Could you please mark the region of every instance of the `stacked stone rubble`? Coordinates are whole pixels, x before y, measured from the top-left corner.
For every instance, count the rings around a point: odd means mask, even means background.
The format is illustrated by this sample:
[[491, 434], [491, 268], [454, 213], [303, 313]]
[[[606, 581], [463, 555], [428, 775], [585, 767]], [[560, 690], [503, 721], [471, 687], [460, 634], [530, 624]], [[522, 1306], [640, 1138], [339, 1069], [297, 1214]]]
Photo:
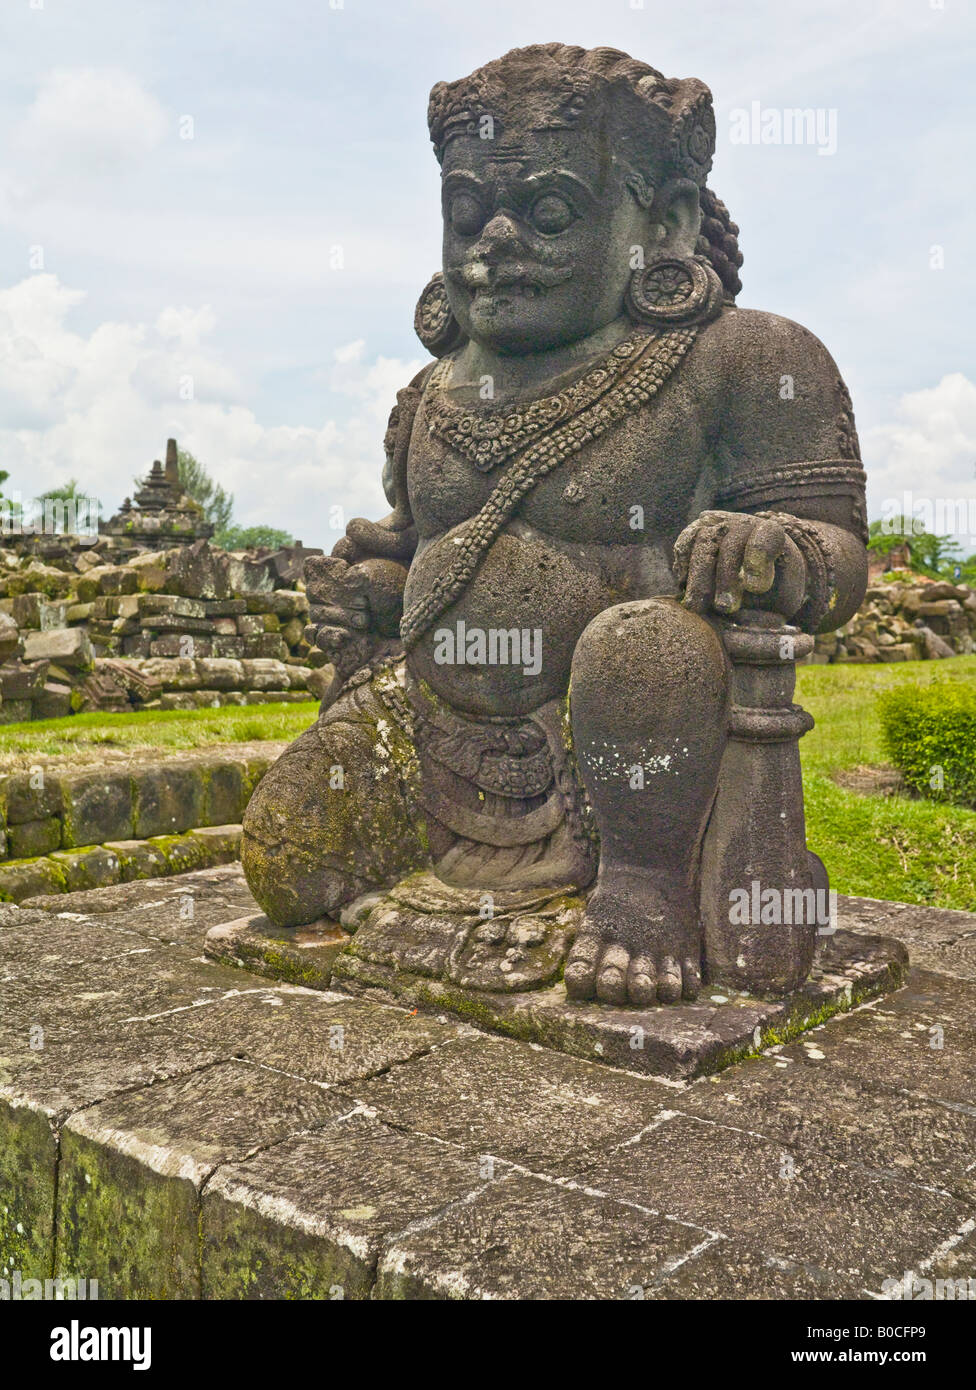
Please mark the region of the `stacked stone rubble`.
[[912, 579], [875, 582], [868, 588], [864, 603], [851, 620], [835, 633], [817, 635], [814, 653], [808, 660], [818, 664], [839, 662], [862, 663], [938, 659], [976, 651], [976, 593], [967, 585]]
[[104, 534], [93, 543], [70, 537], [18, 538], [0, 550], [0, 722], [9, 723], [99, 709], [178, 708], [313, 699], [316, 688], [315, 670], [325, 659], [304, 641], [308, 604], [299, 575], [306, 552], [299, 546], [276, 552], [223, 552], [203, 539], [167, 550], [139, 550], [122, 561], [116, 537]]

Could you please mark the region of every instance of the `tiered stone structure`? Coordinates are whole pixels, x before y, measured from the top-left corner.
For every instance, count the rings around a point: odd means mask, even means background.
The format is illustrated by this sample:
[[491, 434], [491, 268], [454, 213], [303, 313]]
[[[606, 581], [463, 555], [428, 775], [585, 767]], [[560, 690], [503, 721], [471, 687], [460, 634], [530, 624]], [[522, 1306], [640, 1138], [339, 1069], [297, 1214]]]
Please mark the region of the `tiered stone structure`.
[[120, 551], [158, 550], [213, 537], [214, 526], [206, 520], [202, 507], [183, 492], [179, 476], [177, 441], [171, 438], [167, 442], [165, 467], [159, 460], [155, 460], [149, 473], [135, 495], [135, 504], [126, 496], [118, 513], [99, 527], [105, 534], [118, 538]]

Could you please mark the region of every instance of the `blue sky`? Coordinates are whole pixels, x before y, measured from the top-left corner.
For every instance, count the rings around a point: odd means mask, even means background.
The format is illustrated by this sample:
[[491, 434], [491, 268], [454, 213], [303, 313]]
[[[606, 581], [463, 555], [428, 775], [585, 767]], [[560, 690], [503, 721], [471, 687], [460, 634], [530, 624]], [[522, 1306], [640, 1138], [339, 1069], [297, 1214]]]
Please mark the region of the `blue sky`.
[[[309, 542], [331, 544], [330, 518], [386, 511], [379, 485], [384, 424], [395, 393], [425, 359], [411, 329], [415, 298], [439, 260], [438, 177], [424, 122], [429, 88], [517, 45], [548, 40], [620, 47], [672, 76], [698, 76], [713, 88], [719, 140], [711, 182], [742, 228], [744, 303], [800, 320], [830, 347], [852, 392], [875, 516], [892, 496], [976, 498], [976, 367], [970, 318], [974, 296], [973, 14], [960, 0], [793, 0], [669, 5], [656, 0], [494, 0], [480, 4], [415, 0], [2, 0], [0, 45], [0, 462], [24, 496], [74, 475], [112, 510], [173, 433], [236, 495], [239, 521], [283, 525]], [[821, 155], [815, 145], [736, 144], [734, 112], [803, 107], [836, 113], [837, 152]]]

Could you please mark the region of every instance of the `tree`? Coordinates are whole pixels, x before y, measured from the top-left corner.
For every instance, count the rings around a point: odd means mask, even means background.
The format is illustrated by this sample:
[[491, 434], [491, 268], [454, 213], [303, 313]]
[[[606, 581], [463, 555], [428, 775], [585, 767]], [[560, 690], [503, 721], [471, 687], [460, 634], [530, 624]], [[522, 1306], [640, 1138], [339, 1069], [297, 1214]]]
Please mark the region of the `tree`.
[[[217, 533], [231, 526], [234, 498], [210, 477], [207, 468], [188, 451], [178, 448], [177, 456], [180, 482], [183, 492], [202, 507], [206, 520], [214, 526]], [[137, 487], [142, 487], [142, 480], [136, 480]]]
[[232, 525], [216, 533], [214, 540], [219, 547], [228, 550], [239, 550], [264, 547], [277, 549], [294, 544], [293, 538], [288, 532], [264, 525], [245, 527]]
[[869, 524], [868, 550], [886, 556], [907, 541], [911, 553], [913, 570], [934, 578], [954, 579], [956, 566], [960, 564], [960, 545], [951, 536], [936, 536], [926, 532], [917, 518], [895, 517], [887, 521], [875, 520]]
[[57, 487], [46, 490], [37, 500], [37, 508], [46, 534], [80, 534], [93, 537], [97, 535], [102, 506], [101, 501], [80, 489], [76, 479], [70, 478], [67, 482]]

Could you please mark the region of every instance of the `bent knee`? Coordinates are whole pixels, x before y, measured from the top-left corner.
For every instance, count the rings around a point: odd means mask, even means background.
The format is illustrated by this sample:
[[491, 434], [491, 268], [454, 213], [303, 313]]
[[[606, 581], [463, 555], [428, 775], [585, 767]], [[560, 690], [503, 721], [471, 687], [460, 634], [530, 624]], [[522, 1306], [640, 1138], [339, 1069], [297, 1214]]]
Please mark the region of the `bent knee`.
[[713, 626], [700, 616], [683, 608], [677, 600], [653, 598], [622, 603], [604, 610], [589, 623], [579, 638], [573, 657], [572, 684], [575, 697], [598, 691], [604, 701], [636, 686], [641, 692], [676, 690], [692, 681], [697, 686], [725, 690], [727, 661], [721, 639]]
[[245, 811], [241, 861], [250, 889], [266, 914], [279, 925], [297, 925], [323, 915], [332, 917], [347, 902], [372, 888], [387, 885], [422, 862], [421, 826], [417, 824], [404, 783], [379, 752], [377, 730], [367, 722], [337, 721], [316, 724], [285, 750], [257, 786]]

